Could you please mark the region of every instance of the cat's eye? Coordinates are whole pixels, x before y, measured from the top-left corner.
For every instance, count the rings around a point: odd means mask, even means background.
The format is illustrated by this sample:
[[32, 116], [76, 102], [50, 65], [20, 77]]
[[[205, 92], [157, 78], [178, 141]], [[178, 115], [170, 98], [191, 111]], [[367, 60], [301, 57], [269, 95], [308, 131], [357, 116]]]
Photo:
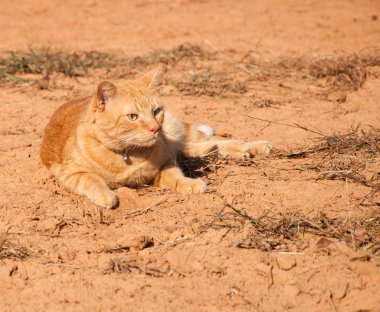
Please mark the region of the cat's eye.
[[138, 117], [138, 115], [136, 114], [127, 114], [128, 119], [130, 119], [132, 121], [136, 121]]
[[158, 115], [162, 110], [162, 107], [159, 107], [155, 109], [153, 113], [154, 113], [154, 116]]

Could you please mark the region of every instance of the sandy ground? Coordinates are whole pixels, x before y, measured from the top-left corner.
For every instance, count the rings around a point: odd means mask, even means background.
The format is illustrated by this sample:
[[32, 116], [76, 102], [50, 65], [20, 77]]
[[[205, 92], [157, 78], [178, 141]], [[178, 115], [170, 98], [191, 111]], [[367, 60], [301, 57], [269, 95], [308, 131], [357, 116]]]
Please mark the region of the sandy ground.
[[[246, 92], [217, 96], [186, 94], [165, 83], [160, 88], [162, 101], [182, 119], [212, 124], [218, 134], [235, 138], [271, 140], [275, 147], [274, 156], [246, 161], [212, 160], [211, 169], [198, 171], [209, 183], [209, 192], [201, 195], [185, 196], [147, 186], [137, 190], [122, 188], [117, 191], [122, 203], [117, 210], [101, 211], [85, 199], [65, 192], [50, 175], [39, 160], [39, 148], [44, 128], [54, 110], [67, 100], [90, 91], [105, 77], [93, 74], [76, 79], [60, 78], [56, 87], [45, 90], [26, 85], [1, 85], [0, 139], [0, 311], [234, 311], [379, 311], [380, 303], [379, 251], [357, 246], [345, 236], [309, 233], [298, 233], [293, 239], [279, 234], [273, 239], [270, 233], [253, 236], [255, 220], [270, 212], [269, 224], [277, 222], [281, 216], [298, 215], [313, 221], [319, 215], [353, 227], [360, 220], [379, 220], [379, 195], [375, 188], [349, 179], [325, 179], [311, 167], [323, 159], [317, 154], [296, 158], [281, 156], [284, 151], [312, 144], [318, 135], [294, 125], [300, 125], [327, 135], [346, 133], [358, 124], [363, 132], [380, 125], [380, 67], [373, 66], [359, 90], [345, 90], [344, 94], [320, 96], [316, 86], [291, 76], [251, 81]], [[1, 52], [48, 46], [57, 51], [85, 51], [96, 50], [126, 56], [146, 55], [158, 49], [172, 49], [184, 43], [198, 46], [218, 54], [218, 58], [239, 58], [251, 51], [269, 65], [275, 59], [358, 53], [380, 46], [380, 1], [246, 1], [242, 0], [118, 1], [45, 1], [29, 0], [3, 3], [0, 15], [0, 48]], [[360, 173], [373, 182], [379, 174], [380, 163], [378, 154], [369, 158], [358, 155], [354, 158], [367, 163]], [[379, 221], [369, 230], [362, 223], [348, 235], [361, 237], [371, 230], [373, 241], [379, 240]], [[181, 67], [171, 66], [167, 75], [183, 74]], [[257, 99], [273, 99], [268, 105], [258, 105]], [[246, 115], [277, 122], [271, 123], [247, 117]], [[208, 66], [211, 61], [205, 59], [201, 66]]]

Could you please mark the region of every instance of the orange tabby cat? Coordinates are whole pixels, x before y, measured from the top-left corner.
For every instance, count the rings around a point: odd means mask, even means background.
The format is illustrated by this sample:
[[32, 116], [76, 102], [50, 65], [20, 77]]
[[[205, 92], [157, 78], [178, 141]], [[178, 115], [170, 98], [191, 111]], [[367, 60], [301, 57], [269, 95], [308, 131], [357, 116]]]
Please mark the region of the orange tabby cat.
[[179, 152], [188, 157], [202, 156], [213, 151], [223, 155], [238, 157], [269, 153], [272, 145], [266, 141], [246, 142], [238, 140], [210, 140], [214, 130], [207, 126], [180, 123], [170, 112], [166, 112], [153, 90], [160, 72], [158, 65], [140, 79], [124, 83], [104, 81], [98, 85], [96, 93], [91, 97], [72, 101], [63, 105], [55, 112], [46, 128], [41, 148], [41, 158], [43, 163], [68, 191], [86, 196], [97, 205], [107, 208], [112, 208], [118, 206], [118, 198], [112, 190], [120, 186], [129, 186], [134, 187], [150, 183], [160, 187], [166, 187], [185, 194], [206, 192], [206, 184], [200, 179], [192, 179], [184, 176], [177, 163], [177, 157]]

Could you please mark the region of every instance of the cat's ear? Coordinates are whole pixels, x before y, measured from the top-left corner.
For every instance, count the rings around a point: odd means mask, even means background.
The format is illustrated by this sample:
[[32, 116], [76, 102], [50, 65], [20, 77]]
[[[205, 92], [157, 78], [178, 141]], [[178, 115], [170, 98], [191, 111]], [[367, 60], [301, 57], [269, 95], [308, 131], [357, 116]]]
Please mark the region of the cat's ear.
[[97, 105], [100, 109], [104, 110], [107, 104], [114, 97], [116, 93], [116, 86], [111, 83], [112, 82], [106, 81], [102, 81], [98, 86], [96, 96], [97, 101]]
[[142, 84], [146, 87], [151, 88], [155, 87], [158, 84], [161, 73], [161, 65], [159, 64], [157, 64], [145, 74], [144, 75], [140, 80]]

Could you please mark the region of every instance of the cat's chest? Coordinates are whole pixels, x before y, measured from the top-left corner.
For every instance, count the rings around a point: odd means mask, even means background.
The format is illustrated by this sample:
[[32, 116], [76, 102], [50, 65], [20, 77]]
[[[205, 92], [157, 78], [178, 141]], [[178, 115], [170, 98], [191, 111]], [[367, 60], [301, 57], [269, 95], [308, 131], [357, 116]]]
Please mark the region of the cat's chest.
[[108, 173], [107, 181], [111, 187], [125, 186], [136, 187], [151, 183], [159, 173], [161, 168], [170, 160], [170, 156], [164, 146], [157, 146], [150, 151], [139, 153], [128, 153], [120, 156], [118, 165], [119, 169]]

